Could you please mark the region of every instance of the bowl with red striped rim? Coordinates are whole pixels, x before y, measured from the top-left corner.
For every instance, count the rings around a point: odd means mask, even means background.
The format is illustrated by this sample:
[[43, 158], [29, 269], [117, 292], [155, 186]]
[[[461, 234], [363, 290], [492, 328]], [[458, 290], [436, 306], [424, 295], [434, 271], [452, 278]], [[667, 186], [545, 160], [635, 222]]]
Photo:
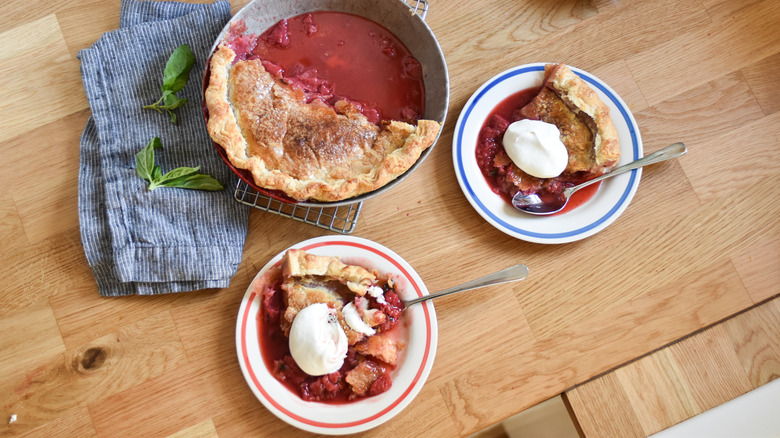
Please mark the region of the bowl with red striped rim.
[[[240, 306], [236, 330], [236, 342], [239, 364], [249, 387], [265, 407], [279, 418], [296, 427], [310, 432], [333, 435], [356, 433], [373, 428], [389, 420], [410, 404], [425, 383], [432, 367], [437, 347], [438, 331], [435, 309], [430, 301], [414, 305], [405, 311], [401, 322], [405, 331], [406, 348], [399, 357], [399, 364], [391, 374], [393, 386], [384, 393], [341, 404], [333, 404], [304, 401], [275, 378], [265, 364], [260, 346], [257, 319], [261, 305], [260, 289], [255, 287], [259, 279], [274, 266], [280, 263], [285, 250], [276, 255], [263, 267], [249, 286]], [[427, 295], [428, 291], [420, 277], [406, 261], [393, 251], [373, 241], [351, 236], [325, 236], [304, 241], [290, 247], [304, 250], [312, 254], [339, 257], [344, 263], [359, 265], [378, 272], [381, 276], [390, 275], [396, 284], [396, 291], [403, 300]]]

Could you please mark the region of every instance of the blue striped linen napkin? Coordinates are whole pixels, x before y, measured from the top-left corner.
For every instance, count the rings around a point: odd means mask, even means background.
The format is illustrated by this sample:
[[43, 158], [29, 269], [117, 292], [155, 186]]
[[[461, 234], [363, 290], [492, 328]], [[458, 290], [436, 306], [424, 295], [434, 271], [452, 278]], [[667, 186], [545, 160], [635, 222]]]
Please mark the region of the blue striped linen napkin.
[[[237, 178], [220, 159], [205, 129], [201, 107], [201, 76], [212, 44], [231, 15], [228, 1], [220, 1], [210, 4], [122, 0], [120, 10], [120, 29], [102, 35], [92, 46], [78, 53], [84, 86], [92, 114], [81, 136], [78, 204], [82, 243], [101, 296], [147, 295], [227, 287], [240, 262], [247, 229], [248, 211], [231, 197]], [[156, 151], [155, 160], [164, 172], [183, 166], [201, 166], [201, 172], [212, 175], [223, 183], [227, 189], [216, 192], [170, 188], [147, 189], [147, 182], [136, 175], [135, 156], [153, 137], [160, 137], [165, 149]], [[141, 107], [159, 100], [163, 71], [169, 55], [181, 44], [189, 44], [196, 58], [188, 84], [178, 95], [189, 101], [177, 110], [178, 126], [171, 123], [169, 116]]]

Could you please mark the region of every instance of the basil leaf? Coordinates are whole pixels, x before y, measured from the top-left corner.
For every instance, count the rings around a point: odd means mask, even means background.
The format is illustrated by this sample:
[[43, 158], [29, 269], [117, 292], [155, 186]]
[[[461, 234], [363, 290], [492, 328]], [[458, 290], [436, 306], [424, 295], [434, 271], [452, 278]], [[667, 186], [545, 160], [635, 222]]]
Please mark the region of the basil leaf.
[[[154, 149], [162, 149], [162, 143], [159, 137], [154, 137], [149, 143], [136, 154], [136, 170], [139, 176], [149, 182], [148, 190], [153, 190], [159, 187], [171, 187], [215, 191], [222, 190], [224, 187], [219, 181], [208, 175], [198, 173], [200, 166], [192, 167], [180, 167], [163, 174], [161, 168], [155, 164]], [[175, 114], [169, 111], [173, 119]]]
[[155, 103], [143, 106], [144, 109], [153, 109], [161, 113], [164, 109], [169, 115], [172, 123], [177, 124], [177, 116], [172, 111], [187, 102], [187, 98], [178, 98], [175, 94], [184, 88], [189, 79], [189, 75], [195, 63], [195, 58], [189, 46], [184, 44], [175, 49], [167, 61], [163, 74], [163, 82], [161, 87], [162, 97]]
[[175, 94], [184, 88], [189, 78], [189, 74], [195, 63], [195, 58], [189, 46], [184, 44], [174, 50], [167, 62], [163, 74], [163, 83], [161, 89], [164, 92], [168, 90]]
[[154, 137], [143, 149], [136, 154], [136, 171], [139, 176], [150, 182], [154, 181], [153, 173], [156, 169], [154, 163], [155, 160], [154, 155], [154, 149], [162, 149], [162, 144], [159, 137]]
[[160, 176], [156, 180], [159, 184], [197, 173], [201, 166], [193, 167], [180, 167], [175, 169]]
[[187, 102], [187, 98], [181, 98], [181, 99], [176, 96], [171, 94], [166, 97], [164, 101], [164, 105], [165, 106], [161, 107], [167, 110], [172, 110], [177, 108], [181, 106]]
[[201, 190], [214, 191], [218, 191], [224, 189], [222, 183], [209, 175], [196, 173], [198, 174], [194, 174], [185, 176], [160, 184], [161, 186], [170, 187]]

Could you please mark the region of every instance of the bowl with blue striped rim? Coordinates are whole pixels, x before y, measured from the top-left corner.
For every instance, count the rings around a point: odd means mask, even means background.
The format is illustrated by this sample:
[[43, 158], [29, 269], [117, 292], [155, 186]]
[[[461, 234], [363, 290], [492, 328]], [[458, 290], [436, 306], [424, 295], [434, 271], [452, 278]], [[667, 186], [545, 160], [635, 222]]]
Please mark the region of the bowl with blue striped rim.
[[[467, 102], [460, 114], [453, 137], [453, 162], [459, 184], [469, 203], [488, 223], [510, 236], [527, 241], [546, 244], [557, 244], [577, 241], [596, 234], [614, 222], [628, 206], [637, 190], [641, 176], [641, 168], [604, 180], [595, 195], [583, 205], [565, 213], [549, 216], [534, 216], [518, 211], [491, 190], [476, 162], [476, 149], [479, 132], [492, 111], [505, 99], [511, 95], [530, 88], [542, 86], [545, 63], [532, 63], [511, 68], [494, 76], [477, 89]], [[615, 91], [595, 76], [583, 70], [570, 66], [571, 70], [581, 77], [610, 109], [610, 114], [618, 133], [621, 155], [618, 166], [643, 157], [642, 141], [636, 121], [625, 103]]]

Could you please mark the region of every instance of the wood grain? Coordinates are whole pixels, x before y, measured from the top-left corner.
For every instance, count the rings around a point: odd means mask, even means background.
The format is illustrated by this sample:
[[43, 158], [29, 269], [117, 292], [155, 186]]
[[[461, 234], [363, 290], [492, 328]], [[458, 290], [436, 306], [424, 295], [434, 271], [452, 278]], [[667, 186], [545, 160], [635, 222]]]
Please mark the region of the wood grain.
[[726, 336], [723, 326], [716, 326], [696, 336], [684, 340], [669, 347], [669, 352], [674, 358], [685, 378], [690, 384], [692, 396], [699, 408], [706, 410], [718, 405], [725, 400], [729, 400], [747, 392], [752, 388], [737, 358], [730, 340]]
[[[643, 436], [643, 431], [636, 412], [625, 407], [631, 406], [631, 402], [618, 377], [617, 373], [613, 372], [587, 383], [587, 386], [576, 388], [565, 393], [565, 397], [570, 406], [574, 407], [577, 424], [586, 436], [590, 437], [603, 436], [618, 436], [622, 437]], [[629, 390], [633, 391], [635, 385], [631, 385]]]
[[[427, 22], [440, 43], [448, 65], [450, 84], [449, 110], [442, 135], [426, 161], [393, 189], [364, 203], [355, 233], [393, 249], [413, 266], [433, 292], [517, 263], [527, 263], [532, 275], [523, 282], [490, 287], [436, 301], [440, 342], [430, 378], [417, 398], [395, 418], [362, 436], [465, 436], [564, 393], [585, 436], [645, 436], [780, 377], [780, 141], [780, 3], [773, 0], [625, 0], [529, 0], [430, 0]], [[78, 141], [90, 113], [80, 79], [78, 52], [118, 25], [120, 1], [70, 0], [56, 2], [9, 0], [0, 3], [0, 152], [0, 242], [0, 394], [0, 417], [17, 421], [0, 421], [0, 436], [292, 436], [300, 433], [264, 408], [246, 385], [235, 356], [235, 320], [242, 296], [256, 273], [271, 257], [300, 240], [331, 234], [310, 225], [252, 210], [242, 263], [229, 288], [153, 297], [100, 298], [82, 248], [77, 215]], [[612, 225], [588, 239], [563, 245], [540, 245], [511, 238], [486, 223], [464, 197], [452, 167], [453, 130], [466, 101], [484, 81], [513, 66], [540, 61], [560, 61], [589, 71], [610, 85], [628, 105], [639, 126], [645, 154], [682, 140], [690, 152], [676, 161], [646, 167], [632, 204]], [[230, 2], [234, 13], [249, 0]]]
[[[179, 368], [186, 362], [186, 355], [179, 341], [170, 313], [162, 312], [148, 318], [140, 323], [125, 327], [119, 331], [95, 339], [87, 344], [52, 355], [58, 349], [48, 349], [49, 356], [36, 360], [34, 367], [21, 361], [13, 361], [24, 378], [7, 381], [4, 385], [9, 385], [3, 393], [12, 395], [4, 400], [6, 410], [18, 416], [19, 420], [12, 424], [0, 424], [7, 434], [11, 429], [20, 432], [62, 417], [66, 417], [96, 401], [102, 403], [107, 397], [131, 388], [139, 383]], [[56, 325], [54, 318], [39, 314], [39, 322], [48, 321]], [[17, 347], [28, 357], [35, 357], [34, 350], [29, 353]], [[39, 348], [36, 343], [28, 343], [33, 348]], [[45, 339], [39, 335], [32, 339]]]
[[736, 356], [740, 362], [753, 389], [780, 377], [780, 346], [777, 341], [780, 337], [780, 301], [776, 298], [768, 303], [746, 313], [737, 316], [724, 324], [724, 328], [735, 350]]
[[732, 262], [747, 290], [754, 302], [758, 303], [773, 296], [776, 292], [776, 285], [780, 283], [780, 272], [777, 268], [780, 264], [780, 238], [769, 238], [732, 256]]
[[627, 390], [627, 397], [637, 416], [643, 430], [647, 433], [663, 429], [665, 424], [674, 424], [701, 412], [702, 410], [691, 395], [691, 388], [685, 380], [679, 367], [666, 349], [639, 362], [634, 365], [616, 371], [619, 381], [631, 383], [621, 385]]
[[[78, 62], [70, 55], [57, 21], [56, 16], [52, 14], [4, 32], [0, 36], [0, 73], [5, 79], [0, 85], [0, 92], [4, 97], [0, 109], [0, 141], [6, 140], [88, 107], [81, 85]], [[45, 105], [40, 104], [45, 96]]]
[[780, 376], [778, 364], [780, 353], [777, 342], [780, 298], [776, 298], [763, 304], [624, 366], [610, 373], [566, 391], [566, 396], [585, 435], [589, 437], [614, 436], [637, 437], [650, 435], [743, 394]]
[[746, 67], [741, 71], [753, 94], [760, 104], [766, 115], [770, 115], [780, 110], [780, 90], [777, 89], [777, 84], [780, 83], [780, 55], [774, 54], [763, 59], [752, 65]]
[[[32, 429], [23, 435], [33, 437], [62, 436], [75, 436], [87, 438], [98, 437], [93, 425], [87, 407], [75, 409], [72, 414], [62, 415], [53, 420]], [[8, 435], [16, 434], [20, 431], [17, 425]]]
[[174, 433], [168, 436], [170, 438], [216, 438], [219, 436], [214, 425], [213, 421], [209, 419], [190, 427]]
[[[4, 353], [0, 359], [0, 367], [5, 372], [18, 378], [37, 366], [40, 362], [45, 362], [63, 353], [65, 348], [50, 306], [46, 301], [40, 301], [21, 310], [5, 315], [0, 322], [0, 330], [4, 334], [0, 341], [0, 348]], [[4, 386], [9, 384], [10, 380], [3, 382]], [[33, 338], [38, 342], [29, 342]], [[36, 325], [30, 322], [37, 321]]]
[[[772, 0], [765, 0], [735, 11], [728, 20], [722, 20], [689, 32], [674, 32], [652, 48], [629, 57], [627, 61], [647, 99], [649, 104], [654, 105], [672, 96], [696, 87], [703, 82], [710, 81], [776, 53], [774, 48], [780, 41], [780, 32], [775, 25], [780, 18], [780, 8]], [[722, 50], [727, 45], [731, 47], [751, 47], [751, 50]], [[652, 58], [664, 57], [663, 68], [658, 64], [653, 65]], [[683, 64], [695, 66], [693, 71], [677, 67]], [[690, 40], [700, 41], [695, 50], [691, 50]]]

